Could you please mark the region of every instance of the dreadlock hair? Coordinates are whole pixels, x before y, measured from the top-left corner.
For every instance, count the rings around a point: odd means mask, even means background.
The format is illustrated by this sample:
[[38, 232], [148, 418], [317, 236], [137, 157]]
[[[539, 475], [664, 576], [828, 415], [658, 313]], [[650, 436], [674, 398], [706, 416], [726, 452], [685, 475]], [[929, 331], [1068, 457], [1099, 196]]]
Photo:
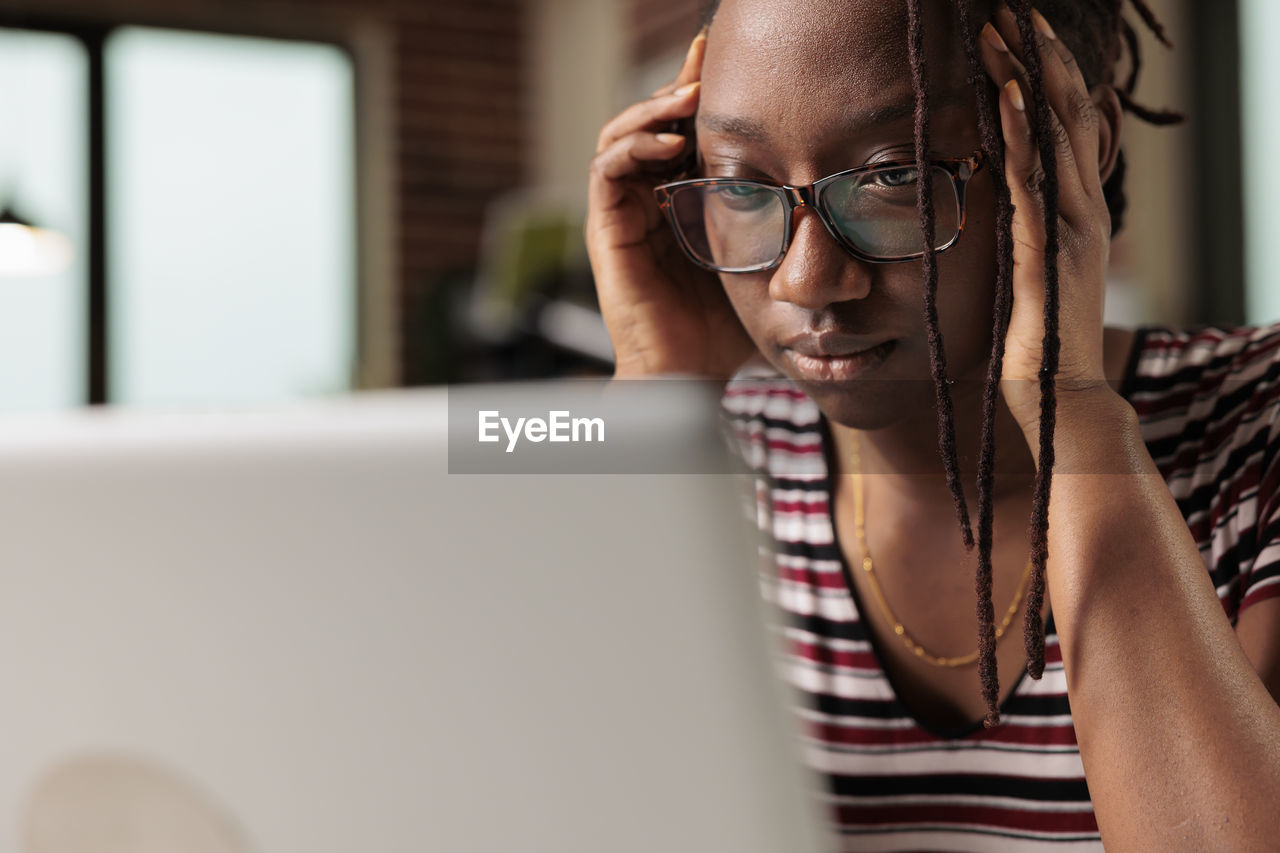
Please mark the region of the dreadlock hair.
[[[998, 119], [996, 90], [983, 69], [976, 40], [982, 23], [974, 18], [992, 4], [978, 0], [951, 0], [958, 14], [962, 44], [976, 98], [981, 146], [995, 185], [997, 275], [995, 285], [991, 354], [984, 388], [978, 476], [978, 566], [975, 578], [978, 625], [978, 666], [988, 728], [999, 723], [999, 691], [992, 586], [994, 431], [1005, 342], [1012, 311], [1013, 244], [1012, 231], [1014, 208], [1005, 175], [1005, 149]], [[1023, 57], [1031, 95], [1030, 113], [1033, 141], [1040, 155], [1043, 177], [1038, 189], [1043, 205], [1045, 233], [1045, 299], [1040, 384], [1039, 461], [1034, 486], [1030, 531], [1032, 568], [1024, 625], [1028, 675], [1037, 680], [1043, 675], [1045, 638], [1042, 617], [1056, 406], [1055, 380], [1059, 359], [1058, 308], [1059, 209], [1055, 143], [1040, 56], [1037, 50], [1026, 50]], [[1116, 89], [1122, 109], [1149, 123], [1163, 126], [1185, 120], [1180, 113], [1143, 107], [1133, 100], [1142, 61], [1137, 32], [1124, 16], [1124, 0], [1004, 0], [1015, 17], [1023, 45], [1036, 44], [1031, 12], [1036, 7], [1073, 52], [1088, 86], [1115, 79], [1115, 67], [1127, 49], [1129, 74]], [[953, 409], [936, 307], [938, 277], [935, 244], [936, 218], [928, 182], [919, 180], [917, 201], [925, 249], [923, 257], [924, 310], [939, 423], [939, 448], [965, 547], [971, 550], [975, 543], [959, 475]], [[930, 133], [923, 0], [907, 0], [908, 47], [915, 100], [915, 153], [918, 175], [929, 175]], [[1123, 186], [1127, 168], [1123, 151], [1103, 188], [1114, 236], [1122, 227], [1127, 204]], [[1160, 43], [1172, 47], [1162, 24], [1143, 0], [1127, 1]], [[709, 26], [720, 3], [710, 0], [701, 23]]]

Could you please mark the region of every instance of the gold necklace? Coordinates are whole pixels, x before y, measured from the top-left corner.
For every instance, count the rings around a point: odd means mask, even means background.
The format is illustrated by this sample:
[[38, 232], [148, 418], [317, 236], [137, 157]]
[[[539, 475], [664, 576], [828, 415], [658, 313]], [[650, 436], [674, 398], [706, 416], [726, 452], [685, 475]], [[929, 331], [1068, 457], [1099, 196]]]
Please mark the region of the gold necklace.
[[[862, 557], [862, 566], [881, 610], [893, 627], [894, 632], [914, 655], [930, 664], [940, 667], [959, 667], [976, 662], [980, 650], [958, 657], [944, 657], [931, 654], [912, 638], [892, 611], [878, 581], [866, 541], [864, 499], [858, 439], [855, 433], [852, 437], [853, 446], [852, 457], [855, 481], [854, 497], [855, 505], [855, 530]], [[1020, 607], [1032, 570], [1032, 561], [1029, 556], [1026, 569], [1013, 600], [1000, 624], [995, 627], [995, 636], [997, 644], [1004, 635]]]

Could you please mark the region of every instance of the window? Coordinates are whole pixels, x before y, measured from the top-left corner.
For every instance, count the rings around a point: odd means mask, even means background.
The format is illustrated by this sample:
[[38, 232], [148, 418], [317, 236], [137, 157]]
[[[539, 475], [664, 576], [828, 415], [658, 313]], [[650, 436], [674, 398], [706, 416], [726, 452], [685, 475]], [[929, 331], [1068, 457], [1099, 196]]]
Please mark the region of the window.
[[355, 347], [355, 230], [353, 80], [350, 58], [336, 48], [323, 45], [140, 28], [119, 29], [106, 43], [108, 129], [111, 386], [113, 399], [125, 403], [245, 400], [339, 391], [350, 387]]
[[69, 267], [48, 275], [0, 274], [0, 411], [56, 409], [81, 403], [85, 384], [85, 295], [87, 291], [87, 126], [88, 52], [79, 40], [67, 35], [0, 28], [0, 80], [10, 81], [0, 92], [0, 207], [7, 207], [29, 222], [61, 233], [76, 247]]
[[1243, 119], [1243, 156], [1245, 223], [1245, 241], [1246, 321], [1251, 324], [1263, 324], [1280, 320], [1280, 288], [1277, 284], [1274, 245], [1280, 232], [1280, 216], [1274, 202], [1280, 195], [1280, 166], [1276, 144], [1280, 137], [1280, 115], [1275, 108], [1275, 93], [1280, 87], [1280, 59], [1270, 41], [1273, 33], [1280, 31], [1280, 5], [1273, 0], [1242, 0], [1239, 13], [1241, 61], [1241, 112]]
[[[74, 247], [71, 267], [52, 276], [0, 276], [0, 411], [63, 408], [87, 403], [92, 375], [107, 377], [106, 402], [130, 404], [227, 403], [338, 392], [350, 388], [355, 370], [357, 315], [356, 179], [354, 67], [345, 51], [326, 44], [137, 27], [75, 30], [51, 24], [47, 31], [0, 30], [0, 75], [23, 84], [0, 87], [0, 206], [11, 205], [22, 218], [65, 235]], [[91, 220], [95, 175], [102, 175], [102, 218]], [[100, 126], [103, 156], [96, 156], [92, 135]], [[106, 261], [95, 267], [91, 257], [100, 249]], [[106, 234], [101, 246], [89, 245], [95, 234]], [[95, 108], [106, 120], [91, 127]], [[104, 303], [106, 324], [95, 308]]]

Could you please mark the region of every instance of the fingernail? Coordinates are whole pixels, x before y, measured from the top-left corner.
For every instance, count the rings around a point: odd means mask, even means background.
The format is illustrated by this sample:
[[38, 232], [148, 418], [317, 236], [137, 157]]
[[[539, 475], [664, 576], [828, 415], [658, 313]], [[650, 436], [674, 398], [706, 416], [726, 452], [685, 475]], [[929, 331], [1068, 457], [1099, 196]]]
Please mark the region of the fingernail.
[[706, 40], [706, 33], [704, 29], [698, 33], [693, 40], [688, 50], [686, 58], [691, 57], [698, 48], [700, 44]]
[[668, 133], [658, 133], [656, 139], [663, 144], [673, 144], [684, 141], [684, 137], [678, 134]]
[[1017, 110], [1025, 112], [1025, 101], [1019, 85], [1016, 79], [1012, 79], [1003, 87], [1008, 94], [1010, 101]]
[[1032, 16], [1035, 27], [1050, 40], [1056, 39], [1056, 35], [1048, 22], [1038, 10], [1032, 9]]
[[991, 47], [999, 52], [1008, 53], [1008, 47], [994, 26], [989, 22], [983, 27], [982, 34], [983, 38]]
[[700, 85], [700, 81], [695, 81], [678, 88], [673, 92], [673, 96], [678, 97], [683, 97], [692, 93], [698, 89]]

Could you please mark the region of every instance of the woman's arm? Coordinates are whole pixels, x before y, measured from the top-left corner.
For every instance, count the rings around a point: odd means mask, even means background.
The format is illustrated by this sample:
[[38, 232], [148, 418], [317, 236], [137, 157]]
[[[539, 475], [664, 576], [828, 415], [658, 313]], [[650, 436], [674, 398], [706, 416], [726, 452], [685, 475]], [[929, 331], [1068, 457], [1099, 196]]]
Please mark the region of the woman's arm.
[[1087, 89], [1074, 59], [1039, 17], [1034, 42], [1027, 49], [1012, 15], [1003, 7], [984, 34], [983, 60], [1002, 93], [999, 106], [1006, 147], [1005, 172], [1015, 204], [1014, 302], [1003, 362], [1001, 394], [1022, 427], [1033, 457], [1039, 458], [1039, 372], [1043, 350], [1046, 254], [1042, 157], [1033, 142], [1028, 114], [1037, 112], [1016, 81], [1026, 78], [1021, 61], [1037, 55], [1045, 84], [1058, 186], [1060, 345], [1046, 572], [1077, 738], [1102, 839], [1110, 850], [1275, 850], [1280, 843], [1280, 710], [1250, 660], [1275, 669], [1280, 631], [1276, 602], [1262, 602], [1242, 615], [1239, 636], [1233, 632], [1182, 513], [1147, 450], [1133, 408], [1107, 385], [1102, 370], [1103, 299], [1110, 233], [1102, 181], [1114, 154], [1119, 121], [1112, 91]]
[[[1078, 742], [1099, 827], [1108, 850], [1274, 850], [1280, 839], [1280, 709], [1250, 660], [1276, 660], [1280, 598], [1259, 603], [1241, 616], [1239, 637], [1231, 628], [1182, 513], [1145, 447], [1133, 408], [1108, 388], [1081, 398], [1059, 399], [1055, 443], [1055, 472], [1050, 507], [1048, 582]], [[1039, 435], [1030, 430], [1027, 441], [1034, 447]]]
[[601, 310], [616, 355], [616, 378], [642, 378], [657, 375], [691, 375], [727, 379], [756, 351], [715, 274], [695, 267], [680, 249], [654, 198], [653, 187], [672, 175], [678, 157], [694, 144], [692, 137], [667, 132], [672, 125], [689, 119], [696, 113], [706, 41], [705, 29], [692, 43], [678, 78], [650, 98], [630, 107], [603, 126], [590, 170], [588, 212], [584, 233]]

